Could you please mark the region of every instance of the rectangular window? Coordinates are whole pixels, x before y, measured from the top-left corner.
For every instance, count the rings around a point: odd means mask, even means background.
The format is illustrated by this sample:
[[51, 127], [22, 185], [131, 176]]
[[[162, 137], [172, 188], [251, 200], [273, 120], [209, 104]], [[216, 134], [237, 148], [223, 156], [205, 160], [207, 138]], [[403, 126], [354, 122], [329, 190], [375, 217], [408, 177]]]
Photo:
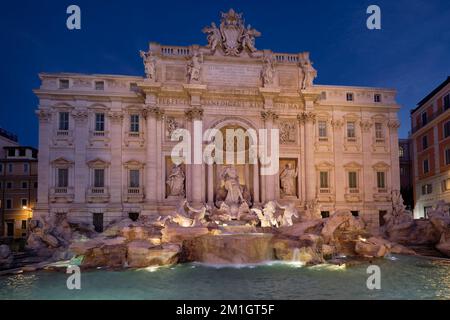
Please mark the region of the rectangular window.
[[429, 172], [429, 161], [430, 160], [426, 159], [424, 160], [423, 161], [423, 173], [426, 174]]
[[62, 188], [67, 188], [68, 186], [68, 169], [66, 168], [60, 168], [59, 170], [58, 168], [57, 187]]
[[135, 133], [139, 133], [140, 129], [139, 128], [139, 115], [134, 114], [130, 116], [130, 132]]
[[447, 121], [444, 125], [444, 138], [446, 138], [450, 136], [450, 121]]
[[432, 185], [430, 184], [424, 184], [426, 185], [422, 185], [422, 195], [424, 195], [431, 194], [432, 192]]
[[59, 115], [59, 130], [62, 131], [68, 131], [69, 129], [69, 112], [60, 112]]
[[95, 116], [95, 131], [98, 132], [103, 132], [105, 129], [105, 114], [103, 113], [96, 113]]
[[21, 226], [22, 230], [26, 230], [27, 228], [27, 220], [22, 220], [21, 222]]
[[450, 190], [450, 179], [446, 179], [442, 181], [442, 191], [444, 192]]
[[3, 164], [0, 164], [0, 174], [3, 174]]
[[8, 181], [7, 183], [6, 181], [6, 188], [8, 189], [12, 189], [12, 182]]
[[100, 91], [104, 90], [104, 81], [95, 81], [95, 90], [99, 90]]
[[349, 186], [349, 188], [353, 189], [357, 188], [357, 172], [348, 172]]
[[17, 150], [13, 148], [9, 148], [11, 149], [8, 149], [8, 157], [15, 157], [16, 151]]
[[97, 188], [104, 188], [104, 184], [105, 170], [103, 169], [95, 169], [94, 172], [94, 187]]
[[326, 121], [319, 121], [318, 124], [319, 134], [319, 138], [327, 138], [327, 125]]
[[375, 94], [374, 97], [374, 102], [376, 103], [380, 103], [381, 101], [381, 95], [379, 94]]
[[19, 157], [25, 157], [26, 155], [26, 149], [19, 149]]
[[60, 79], [59, 82], [59, 89], [68, 89], [69, 87], [69, 80], [65, 79]]
[[377, 172], [377, 187], [380, 189], [384, 189], [385, 187], [385, 172]]
[[355, 130], [355, 122], [347, 122], [347, 137], [353, 139], [356, 137]]
[[12, 209], [12, 199], [6, 199], [6, 209]]
[[359, 211], [351, 211], [352, 215], [352, 216], [357, 217], [359, 216]]
[[422, 149], [424, 150], [428, 148], [428, 136], [426, 135], [422, 137]]
[[321, 171], [320, 174], [320, 188], [323, 189], [328, 189], [329, 187], [328, 172], [326, 171]]
[[322, 218], [329, 218], [330, 214], [329, 211], [321, 211], [321, 214]]
[[28, 182], [26, 181], [22, 181], [21, 185], [22, 189], [28, 189]]
[[134, 92], [138, 92], [139, 88], [138, 89], [137, 83], [130, 83], [130, 91]]
[[402, 158], [404, 157], [404, 149], [401, 145], [399, 148], [399, 157]]
[[382, 123], [375, 123], [375, 135], [377, 140], [382, 140], [384, 139], [383, 128]]
[[444, 110], [446, 110], [450, 108], [450, 94], [446, 94], [448, 95], [444, 96], [443, 100], [444, 104]]
[[354, 99], [353, 93], [350, 93], [350, 92], [346, 94], [346, 100], [349, 101], [353, 101]]
[[448, 149], [445, 149], [445, 163], [446, 165], [450, 165], [450, 148], [446, 148]]
[[129, 172], [130, 178], [130, 182], [129, 187], [132, 188], [139, 188], [140, 184], [140, 171], [138, 170], [130, 170]]
[[427, 114], [428, 113], [424, 112], [421, 114], [421, 120], [422, 126], [426, 125], [428, 121]]
[[21, 198], [21, 206], [22, 208], [27, 207], [28, 207], [28, 199], [23, 198], [22, 200]]
[[103, 213], [93, 213], [93, 223], [95, 231], [101, 233], [99, 232], [103, 232], [104, 224], [104, 218]]
[[29, 164], [28, 163], [24, 163], [23, 168], [24, 173], [29, 173]]

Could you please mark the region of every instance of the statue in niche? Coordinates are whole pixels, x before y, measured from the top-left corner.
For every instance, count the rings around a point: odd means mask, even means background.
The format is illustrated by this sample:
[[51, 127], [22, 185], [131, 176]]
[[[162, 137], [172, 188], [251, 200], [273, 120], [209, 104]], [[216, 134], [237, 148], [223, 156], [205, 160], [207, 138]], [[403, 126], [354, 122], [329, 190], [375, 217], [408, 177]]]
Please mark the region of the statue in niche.
[[280, 181], [282, 192], [284, 195], [289, 196], [296, 196], [296, 179], [298, 174], [298, 170], [297, 169], [293, 167], [292, 163], [288, 163], [285, 167], [280, 174]]
[[252, 25], [248, 25], [246, 29], [243, 29], [243, 33], [241, 37], [241, 41], [243, 49], [247, 49], [251, 52], [255, 52], [257, 50], [255, 46], [255, 38], [261, 36], [261, 33], [255, 29], [250, 26]]
[[279, 208], [284, 210], [283, 214], [278, 217], [278, 223], [279, 221], [281, 227], [288, 227], [293, 225], [292, 217], [299, 218], [298, 213], [298, 212], [295, 207], [295, 204], [292, 202], [285, 206], [281, 206], [281, 205], [277, 203], [277, 204]]
[[263, 64], [263, 66], [261, 74], [264, 86], [269, 86], [273, 84], [274, 82], [275, 71], [274, 68], [273, 60], [271, 55], [264, 57]]
[[143, 59], [144, 67], [145, 65], [145, 70], [146, 78], [151, 80], [156, 81], [156, 65], [157, 61], [155, 56], [154, 56], [152, 52], [148, 52], [140, 51], [140, 55]]
[[307, 60], [303, 62], [301, 66], [303, 73], [303, 78], [301, 86], [301, 89], [304, 90], [313, 86], [313, 82], [314, 80], [317, 76], [317, 72], [312, 65], [308, 58]]
[[171, 117], [168, 117], [166, 121], [166, 127], [167, 137], [170, 139], [172, 136], [173, 132], [181, 127], [179, 123], [177, 122], [175, 118]]
[[202, 32], [207, 34], [207, 39], [208, 43], [207, 47], [210, 49], [212, 53], [214, 53], [217, 47], [221, 44], [223, 40], [221, 32], [214, 22], [212, 22], [210, 27], [205, 27], [202, 31]]
[[169, 175], [168, 179], [165, 184], [167, 184], [169, 189], [168, 194], [170, 196], [180, 196], [184, 197], [185, 195], [185, 190], [184, 186], [185, 178], [185, 174], [180, 164], [176, 165], [174, 164]]
[[224, 183], [224, 187], [227, 193], [225, 200], [225, 204], [238, 204], [245, 201], [239, 181], [239, 177], [236, 168], [232, 166], [228, 166], [223, 169], [221, 176]]
[[261, 227], [265, 228], [266, 227], [279, 227], [278, 222], [276, 218], [275, 219], [276, 207], [276, 203], [273, 201], [269, 201], [264, 207], [262, 210], [257, 208], [252, 208], [251, 211], [255, 213], [260, 221], [261, 225]]
[[203, 55], [196, 52], [191, 58], [191, 59], [188, 63], [188, 77], [190, 82], [196, 82], [200, 81], [201, 73], [201, 63], [203, 63]]

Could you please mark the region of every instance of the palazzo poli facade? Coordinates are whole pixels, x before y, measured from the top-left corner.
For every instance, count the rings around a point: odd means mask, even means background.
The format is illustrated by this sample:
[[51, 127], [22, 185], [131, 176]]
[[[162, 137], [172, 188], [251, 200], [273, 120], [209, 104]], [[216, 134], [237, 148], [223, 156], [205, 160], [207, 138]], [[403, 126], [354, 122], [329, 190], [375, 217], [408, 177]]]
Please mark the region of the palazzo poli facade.
[[131, 215], [159, 215], [175, 210], [184, 197], [194, 206], [206, 203], [215, 206], [228, 195], [224, 191], [224, 171], [228, 166], [220, 164], [185, 164], [174, 167], [170, 155], [176, 143], [169, 138], [177, 128], [191, 129], [201, 123], [203, 129], [279, 129], [279, 171], [274, 175], [261, 175], [261, 164], [237, 164], [231, 166], [245, 198], [252, 207], [273, 199], [281, 203], [293, 202], [300, 211], [311, 210], [326, 216], [339, 209], [347, 209], [362, 217], [374, 228], [378, 226], [381, 216], [392, 209], [391, 194], [400, 190], [399, 174], [398, 127], [396, 91], [389, 89], [312, 84], [317, 74], [307, 53], [287, 54], [255, 49], [255, 40], [261, 33], [244, 23], [242, 15], [231, 10], [222, 14], [220, 22], [206, 27], [203, 31], [207, 36], [208, 45], [183, 47], [150, 43], [148, 52], [141, 52], [146, 76], [92, 75], [61, 73], [40, 75], [41, 85], [35, 92], [39, 99], [39, 190], [35, 215], [66, 213], [71, 220], [94, 224], [99, 231], [110, 222]]

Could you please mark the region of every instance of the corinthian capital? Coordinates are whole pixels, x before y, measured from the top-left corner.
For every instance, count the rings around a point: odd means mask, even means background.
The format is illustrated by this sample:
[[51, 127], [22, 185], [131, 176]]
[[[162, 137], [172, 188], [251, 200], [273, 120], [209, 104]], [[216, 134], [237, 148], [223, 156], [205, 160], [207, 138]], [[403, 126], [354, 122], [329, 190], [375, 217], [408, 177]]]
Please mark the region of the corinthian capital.
[[72, 116], [75, 121], [78, 122], [83, 122], [87, 121], [88, 117], [88, 112], [84, 110], [76, 110], [72, 112]]
[[371, 121], [367, 120], [362, 120], [361, 122], [360, 120], [360, 125], [363, 132], [369, 132], [369, 131], [372, 126], [373, 125]]
[[341, 119], [333, 119], [331, 122], [331, 124], [334, 128], [339, 129], [341, 129], [343, 127], [344, 123], [345, 122]]
[[389, 120], [388, 125], [389, 128], [394, 129], [398, 129], [400, 126], [401, 125], [399, 121], [397, 120]]
[[266, 110], [268, 111], [262, 111], [261, 114], [261, 118], [264, 120], [262, 121], [272, 120], [274, 121], [278, 119], [278, 114], [270, 110]]
[[315, 123], [316, 118], [316, 114], [313, 112], [303, 112], [299, 114], [298, 113], [297, 118], [298, 120], [304, 123], [309, 123], [307, 122]]
[[194, 107], [185, 111], [185, 113], [186, 117], [190, 120], [202, 120], [204, 111], [203, 109], [198, 107]]
[[40, 122], [48, 122], [51, 118], [51, 112], [47, 110], [39, 109], [40, 110], [36, 110], [35, 113], [38, 118]]
[[164, 110], [158, 107], [150, 107], [146, 109], [144, 109], [143, 114], [143, 115], [146, 119], [148, 116], [153, 117], [157, 119], [162, 119], [164, 116]]
[[108, 116], [112, 123], [121, 123], [124, 117], [123, 112], [119, 111], [113, 111], [109, 113]]

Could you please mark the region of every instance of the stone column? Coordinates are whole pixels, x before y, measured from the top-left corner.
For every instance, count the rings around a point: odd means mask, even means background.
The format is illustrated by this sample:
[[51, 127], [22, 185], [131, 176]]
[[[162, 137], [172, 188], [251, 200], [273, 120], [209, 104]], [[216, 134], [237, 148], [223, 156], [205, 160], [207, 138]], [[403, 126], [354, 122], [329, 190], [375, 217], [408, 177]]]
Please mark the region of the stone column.
[[[40, 109], [35, 112], [39, 119], [39, 152], [38, 173], [39, 171], [38, 180], [38, 186], [37, 201], [34, 213], [33, 218], [38, 219], [48, 213], [49, 205], [48, 203], [49, 199], [49, 190], [52, 186], [52, 180], [51, 182], [52, 173], [50, 165], [50, 145], [52, 134], [52, 115], [49, 109]], [[1, 231], [3, 231], [2, 227]]]
[[312, 112], [304, 112], [302, 115], [304, 123], [304, 136], [305, 170], [305, 193], [306, 201], [313, 201], [316, 197], [316, 179], [314, 149], [314, 134], [315, 114]]
[[74, 133], [75, 149], [74, 179], [73, 183], [74, 191], [74, 202], [82, 204], [86, 203], [86, 189], [89, 185], [89, 169], [86, 163], [86, 145], [89, 140], [88, 113], [85, 109], [76, 109], [71, 113], [75, 123]]
[[393, 120], [389, 120], [388, 124], [389, 130], [390, 143], [391, 159], [391, 185], [392, 183], [391, 190], [400, 190], [400, 179], [399, 156], [398, 133], [398, 129], [400, 126], [400, 122], [395, 119]]
[[253, 202], [255, 203], [259, 203], [260, 201], [259, 188], [260, 184], [259, 179], [259, 165], [258, 160], [257, 158], [254, 165], [253, 163]]
[[122, 174], [123, 170], [122, 163], [122, 157], [123, 133], [123, 113], [120, 105], [119, 105], [109, 113], [110, 127], [111, 149], [110, 183], [109, 187], [110, 189], [110, 203], [122, 203], [123, 189]]
[[211, 164], [207, 165], [207, 198], [208, 204], [212, 206], [214, 203], [214, 188], [215, 190], [214, 181], [214, 164]]
[[[273, 142], [271, 138], [271, 132], [274, 127], [274, 123], [278, 117], [278, 115], [272, 111], [268, 110], [261, 113], [262, 118], [264, 122], [265, 129], [268, 131], [266, 136], [267, 140], [267, 147], [266, 149], [267, 155], [271, 161], [279, 161], [279, 159], [273, 159], [273, 155], [271, 154], [272, 146]], [[278, 173], [271, 175], [263, 175], [262, 177], [264, 189], [265, 189], [263, 201], [268, 201], [277, 200], [276, 191]]]
[[196, 107], [186, 110], [186, 116], [191, 122], [191, 164], [189, 164], [191, 169], [190, 176], [191, 199], [190, 199], [193, 203], [193, 205], [200, 205], [202, 200], [204, 198], [202, 194], [202, 183], [203, 185], [202, 176], [202, 170], [203, 166], [201, 162], [203, 161], [202, 156], [203, 148], [202, 139], [203, 129], [202, 131], [203, 121], [202, 122], [203, 114], [203, 109]]

